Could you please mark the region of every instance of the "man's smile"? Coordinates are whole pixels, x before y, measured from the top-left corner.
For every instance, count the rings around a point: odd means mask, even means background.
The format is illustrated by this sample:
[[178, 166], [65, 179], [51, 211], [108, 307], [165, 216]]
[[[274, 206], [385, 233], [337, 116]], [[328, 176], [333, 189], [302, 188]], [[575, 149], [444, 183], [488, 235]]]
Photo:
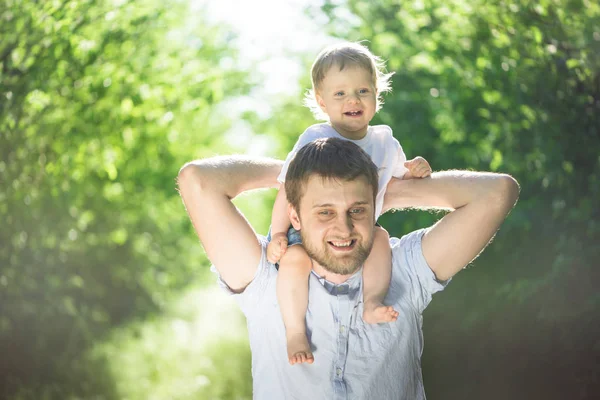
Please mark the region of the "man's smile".
[[351, 240], [341, 241], [328, 241], [329, 246], [336, 251], [342, 252], [346, 252], [351, 251], [354, 249], [356, 242], [355, 238]]

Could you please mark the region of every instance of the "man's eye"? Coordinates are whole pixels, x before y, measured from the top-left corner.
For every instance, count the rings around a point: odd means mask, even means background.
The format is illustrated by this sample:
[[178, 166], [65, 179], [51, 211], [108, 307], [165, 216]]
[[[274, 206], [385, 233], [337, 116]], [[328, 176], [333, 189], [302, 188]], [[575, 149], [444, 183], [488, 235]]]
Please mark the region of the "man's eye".
[[365, 211], [363, 210], [365, 209], [360, 208], [356, 208], [349, 211], [353, 214], [359, 214]]
[[325, 215], [325, 216], [330, 214], [330, 212], [326, 210], [322, 210], [324, 211], [320, 211], [319, 214], [320, 215]]

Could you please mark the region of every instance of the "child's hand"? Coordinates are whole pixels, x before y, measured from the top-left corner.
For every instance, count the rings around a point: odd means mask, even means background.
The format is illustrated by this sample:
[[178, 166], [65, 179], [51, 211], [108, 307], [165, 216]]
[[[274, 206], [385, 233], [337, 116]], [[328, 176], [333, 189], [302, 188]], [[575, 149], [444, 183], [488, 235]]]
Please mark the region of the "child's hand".
[[287, 233], [276, 233], [272, 238], [267, 247], [267, 258], [270, 263], [276, 263], [282, 258], [285, 253], [287, 249], [288, 242], [287, 237]]
[[431, 176], [432, 170], [428, 162], [422, 157], [418, 156], [413, 159], [408, 161], [403, 164], [409, 170], [405, 174], [403, 178], [404, 179], [425, 178]]

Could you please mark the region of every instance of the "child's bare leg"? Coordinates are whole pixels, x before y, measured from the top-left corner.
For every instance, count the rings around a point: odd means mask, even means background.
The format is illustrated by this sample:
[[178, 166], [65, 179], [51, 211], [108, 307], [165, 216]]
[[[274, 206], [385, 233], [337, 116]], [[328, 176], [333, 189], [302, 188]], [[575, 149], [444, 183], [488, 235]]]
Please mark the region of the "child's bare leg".
[[305, 320], [308, 302], [308, 282], [311, 269], [311, 260], [301, 245], [294, 245], [289, 247], [280, 261], [277, 282], [277, 295], [284, 324], [286, 329], [287, 351], [290, 364], [303, 363], [312, 363], [314, 359], [307, 337]]
[[383, 301], [390, 285], [392, 263], [391, 250], [389, 242], [389, 236], [386, 230], [380, 227], [376, 227], [373, 246], [370, 254], [365, 263], [363, 274], [363, 282], [364, 288], [363, 295], [364, 307], [363, 320], [368, 323], [381, 323], [395, 321], [399, 313], [390, 306], [384, 306]]

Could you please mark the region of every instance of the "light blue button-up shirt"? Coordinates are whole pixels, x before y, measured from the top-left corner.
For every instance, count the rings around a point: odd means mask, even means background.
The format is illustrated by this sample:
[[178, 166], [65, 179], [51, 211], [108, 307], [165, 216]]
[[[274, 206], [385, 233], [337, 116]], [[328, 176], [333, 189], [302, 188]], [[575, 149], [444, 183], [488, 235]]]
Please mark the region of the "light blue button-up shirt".
[[425, 398], [420, 361], [423, 348], [422, 313], [435, 292], [442, 290], [446, 284], [436, 280], [422, 253], [421, 240], [424, 230], [418, 230], [399, 239], [391, 238], [393, 267], [390, 287], [384, 303], [394, 306], [400, 315], [396, 322], [372, 325], [362, 321], [362, 269], [342, 284], [334, 284], [312, 273], [309, 280], [309, 301], [306, 319], [308, 337], [314, 353], [314, 364], [289, 365], [287, 357], [285, 331], [276, 296], [277, 269], [266, 260], [266, 241], [261, 237], [264, 252], [253, 280], [241, 294], [234, 294], [220, 278], [218, 283], [235, 298], [246, 317], [252, 355], [253, 399], [265, 400], [293, 399], [306, 400], [335, 399], [420, 400]]

